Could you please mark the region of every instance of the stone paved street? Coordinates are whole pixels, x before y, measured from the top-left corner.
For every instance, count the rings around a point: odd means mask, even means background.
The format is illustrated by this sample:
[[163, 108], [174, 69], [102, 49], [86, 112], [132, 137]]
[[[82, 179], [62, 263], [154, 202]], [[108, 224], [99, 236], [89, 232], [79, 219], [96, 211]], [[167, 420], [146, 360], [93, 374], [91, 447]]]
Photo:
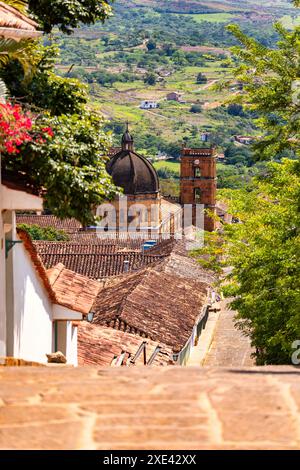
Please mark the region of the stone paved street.
[[229, 309], [227, 299], [219, 303], [221, 310], [215, 329], [212, 342], [208, 353], [204, 361], [204, 365], [215, 367], [237, 367], [250, 366], [254, 365], [254, 361], [251, 357], [252, 350], [249, 339], [244, 336], [234, 325], [234, 318], [235, 312]]
[[300, 449], [300, 370], [292, 368], [254, 368], [234, 370], [203, 368], [120, 368], [100, 369], [94, 368], [74, 369], [62, 367], [53, 368], [14, 368], [4, 367], [0, 369], [0, 449], [210, 449]]

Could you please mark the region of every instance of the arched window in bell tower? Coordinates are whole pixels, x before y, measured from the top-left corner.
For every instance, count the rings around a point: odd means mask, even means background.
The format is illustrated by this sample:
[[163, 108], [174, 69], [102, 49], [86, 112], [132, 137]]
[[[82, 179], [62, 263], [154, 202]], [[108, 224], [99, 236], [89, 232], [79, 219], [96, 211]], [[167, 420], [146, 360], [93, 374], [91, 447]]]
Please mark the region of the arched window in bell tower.
[[194, 191], [194, 200], [195, 204], [201, 204], [202, 202], [202, 193], [200, 188], [195, 188]]
[[201, 176], [201, 169], [199, 167], [195, 167], [194, 172], [194, 177], [196, 178], [200, 178]]

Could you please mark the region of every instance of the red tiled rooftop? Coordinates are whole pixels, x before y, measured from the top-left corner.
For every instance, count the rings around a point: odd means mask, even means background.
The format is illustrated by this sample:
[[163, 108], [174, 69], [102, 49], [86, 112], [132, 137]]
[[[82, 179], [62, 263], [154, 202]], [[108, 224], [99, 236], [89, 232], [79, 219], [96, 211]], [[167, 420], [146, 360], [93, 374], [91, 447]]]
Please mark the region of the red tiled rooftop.
[[101, 286], [97, 281], [94, 281], [84, 276], [78, 274], [65, 268], [62, 264], [59, 264], [47, 271], [48, 278], [57, 300], [60, 304], [70, 308], [70, 309], [87, 315], [90, 311], [96, 298]]
[[20, 12], [16, 9], [10, 6], [3, 2], [0, 2], [0, 37], [11, 38], [15, 39], [36, 37], [41, 34], [37, 31], [38, 24]]
[[161, 264], [154, 268], [149, 268], [139, 273], [131, 275], [122, 281], [103, 290], [99, 293], [93, 309], [96, 313], [93, 323], [138, 335], [169, 346], [175, 353], [181, 351], [190, 337], [196, 321], [204, 314], [203, 310], [208, 301], [208, 285], [190, 278], [184, 278], [174, 274], [164, 272]]
[[0, 1], [0, 27], [10, 27], [22, 29], [35, 30], [38, 25], [37, 23], [21, 13], [19, 11], [3, 2]]
[[55, 216], [51, 215], [44, 215], [22, 214], [17, 214], [17, 224], [37, 225], [44, 228], [48, 227], [52, 227], [59, 230], [63, 230], [68, 233], [72, 233], [76, 232], [82, 228], [81, 223], [75, 219], [66, 219], [62, 220]]
[[18, 236], [22, 241], [24, 247], [28, 253], [35, 268], [47, 292], [52, 303], [57, 304], [81, 313], [86, 314], [90, 311], [90, 307], [92, 306], [99, 291], [100, 284], [85, 277], [76, 274], [68, 270], [63, 266], [59, 265], [47, 272], [43, 263], [32, 241], [27, 233], [23, 230], [18, 229]]
[[113, 276], [117, 276], [125, 273], [123, 272], [140, 270], [146, 266], [154, 264], [162, 260], [164, 257], [160, 255], [149, 255], [134, 251], [127, 251], [109, 252], [115, 250], [115, 246], [88, 245], [63, 243], [59, 244], [51, 242], [41, 243], [37, 242], [35, 245], [40, 256], [44, 264], [48, 269], [60, 263], [61, 263], [67, 268], [77, 273], [97, 280]]
[[[110, 328], [103, 327], [85, 322], [80, 322], [78, 329], [78, 355], [79, 365], [87, 365], [110, 366], [114, 358], [120, 356], [123, 352], [126, 353], [124, 364], [128, 361], [129, 357], [133, 357], [136, 353], [144, 340], [140, 336], [136, 336], [132, 334]], [[156, 357], [153, 364], [155, 366], [167, 365], [172, 363], [172, 352], [170, 348], [163, 347]], [[147, 362], [158, 345], [158, 344], [147, 339]], [[143, 365], [143, 355], [141, 355], [135, 365]]]

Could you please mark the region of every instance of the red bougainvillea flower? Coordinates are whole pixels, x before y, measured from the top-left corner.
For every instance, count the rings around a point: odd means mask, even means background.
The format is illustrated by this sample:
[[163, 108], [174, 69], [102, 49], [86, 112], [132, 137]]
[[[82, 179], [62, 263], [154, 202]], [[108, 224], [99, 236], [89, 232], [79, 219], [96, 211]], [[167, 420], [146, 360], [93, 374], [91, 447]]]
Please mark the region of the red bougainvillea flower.
[[48, 134], [49, 137], [54, 137], [54, 133], [52, 129], [49, 127], [45, 127], [41, 129], [43, 130], [42, 131]]
[[39, 132], [33, 132], [34, 117], [31, 113], [23, 111], [20, 105], [13, 105], [7, 102], [8, 103], [0, 103], [0, 151], [11, 155], [20, 153], [20, 147], [24, 144], [33, 141], [40, 144], [46, 143], [47, 139], [54, 137], [53, 130], [49, 127], [45, 127]]

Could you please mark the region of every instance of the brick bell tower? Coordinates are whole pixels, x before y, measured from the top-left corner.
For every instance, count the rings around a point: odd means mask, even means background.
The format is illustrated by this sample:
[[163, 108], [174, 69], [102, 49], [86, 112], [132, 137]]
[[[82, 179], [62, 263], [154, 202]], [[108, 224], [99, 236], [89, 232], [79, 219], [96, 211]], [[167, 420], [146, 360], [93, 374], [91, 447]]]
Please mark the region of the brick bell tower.
[[[216, 210], [216, 196], [217, 184], [216, 161], [217, 156], [216, 147], [210, 148], [183, 148], [181, 154], [181, 167], [180, 190], [180, 199], [182, 205], [188, 204], [193, 206], [193, 225], [196, 225], [196, 208], [197, 204], [203, 204], [205, 208], [213, 212]], [[216, 226], [215, 220], [204, 213], [204, 230], [211, 232], [215, 230]]]

